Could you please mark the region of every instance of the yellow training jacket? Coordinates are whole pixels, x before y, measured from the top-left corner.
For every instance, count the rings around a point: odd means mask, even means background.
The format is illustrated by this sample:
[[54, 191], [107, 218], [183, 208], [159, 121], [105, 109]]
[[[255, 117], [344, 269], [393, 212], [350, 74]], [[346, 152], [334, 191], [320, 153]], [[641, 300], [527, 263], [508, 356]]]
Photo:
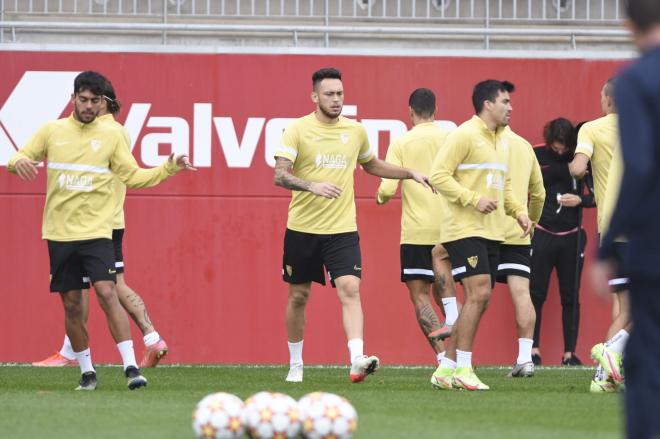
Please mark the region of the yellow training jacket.
[[[443, 223], [443, 213], [447, 208], [446, 203], [441, 195], [435, 194], [429, 189], [424, 187], [413, 180], [402, 180], [402, 207], [400, 244], [431, 245], [440, 242]], [[386, 161], [398, 166], [413, 169], [428, 175], [433, 161], [438, 151], [442, 146], [449, 132], [432, 122], [415, 125], [410, 131], [393, 141], [387, 150]], [[383, 178], [377, 192], [377, 201], [382, 204], [388, 201], [396, 192], [400, 180]]]
[[[526, 208], [515, 200], [508, 175], [508, 140], [503, 129], [492, 132], [478, 116], [473, 116], [450, 134], [435, 159], [432, 167], [430, 179], [435, 188], [448, 200], [448, 210], [444, 220], [447, 227], [443, 230], [442, 237], [443, 243], [471, 237], [477, 237], [497, 241], [504, 241], [506, 232], [505, 214], [515, 217], [527, 213]], [[496, 200], [499, 208], [489, 214], [482, 214], [475, 209], [480, 198], [484, 196]]]
[[141, 169], [130, 152], [120, 131], [113, 125], [96, 120], [86, 125], [71, 117], [45, 123], [9, 161], [8, 170], [15, 173], [15, 163], [22, 158], [34, 161], [42, 161], [47, 157], [47, 192], [44, 210], [42, 232], [43, 239], [58, 241], [71, 241], [101, 238], [111, 238], [116, 202], [113, 185], [114, 173], [129, 187], [138, 188], [155, 186], [177, 172], [176, 164], [167, 161], [157, 168]]
[[[514, 196], [517, 202], [527, 206], [529, 198], [529, 218], [535, 225], [539, 220], [541, 216], [546, 193], [544, 188], [541, 170], [534, 151], [531, 144], [508, 128], [505, 134], [509, 147], [509, 158], [508, 163], [509, 175]], [[516, 220], [510, 217], [505, 218], [506, 227], [505, 244], [516, 245], [529, 245], [531, 241], [530, 235], [521, 239], [522, 231]]]

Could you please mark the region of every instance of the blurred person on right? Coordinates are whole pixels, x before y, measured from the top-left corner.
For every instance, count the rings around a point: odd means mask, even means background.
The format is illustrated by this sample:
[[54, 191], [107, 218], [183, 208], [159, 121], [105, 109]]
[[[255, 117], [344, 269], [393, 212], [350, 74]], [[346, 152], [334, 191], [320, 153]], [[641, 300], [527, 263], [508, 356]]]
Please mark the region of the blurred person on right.
[[[607, 278], [619, 269], [618, 264], [628, 271], [630, 278], [630, 311], [634, 326], [625, 350], [626, 390], [625, 394], [626, 428], [628, 438], [644, 439], [660, 437], [660, 417], [658, 411], [660, 400], [660, 273], [657, 266], [660, 256], [660, 230], [657, 224], [660, 210], [660, 159], [660, 67], [660, 2], [656, 0], [628, 0], [625, 5], [634, 42], [641, 52], [641, 58], [621, 73], [616, 85], [616, 93], [623, 160], [623, 173], [618, 196], [609, 225], [598, 252], [599, 262], [593, 268], [593, 280], [598, 293], [606, 296], [608, 289]], [[626, 236], [629, 242], [622, 263], [616, 264], [616, 237]]]
[[535, 364], [541, 364], [540, 336], [542, 309], [547, 296], [552, 269], [556, 270], [562, 311], [562, 321], [564, 352], [561, 361], [562, 366], [581, 365], [581, 362], [575, 354], [579, 322], [579, 279], [583, 265], [584, 250], [586, 243], [586, 233], [581, 229], [579, 207], [590, 208], [595, 207], [590, 174], [586, 175], [588, 193], [584, 193], [569, 172], [569, 163], [573, 157], [576, 144], [576, 131], [570, 121], [564, 118], [557, 118], [547, 123], [543, 129], [544, 144], [535, 148], [535, 153], [541, 168], [546, 195], [541, 217], [532, 239], [530, 290], [536, 314], [532, 359]]

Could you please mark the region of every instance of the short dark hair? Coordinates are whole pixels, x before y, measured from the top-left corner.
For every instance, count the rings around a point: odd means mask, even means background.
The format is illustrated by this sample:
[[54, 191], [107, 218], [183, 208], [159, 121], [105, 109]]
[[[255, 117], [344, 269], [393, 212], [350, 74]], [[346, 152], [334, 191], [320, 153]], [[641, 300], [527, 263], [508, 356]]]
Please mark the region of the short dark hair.
[[432, 90], [425, 88], [418, 88], [412, 92], [409, 98], [409, 106], [411, 107], [415, 114], [423, 118], [428, 118], [434, 115], [436, 107], [436, 98]]
[[117, 99], [116, 94], [111, 82], [106, 80], [106, 87], [102, 97], [106, 100], [107, 108], [108, 113], [114, 115], [118, 114], [121, 108], [121, 102]]
[[341, 80], [342, 76], [341, 72], [335, 68], [322, 68], [313, 73], [312, 78], [312, 84], [314, 89], [322, 80], [327, 79], [337, 79]]
[[544, 140], [547, 147], [550, 147], [554, 142], [558, 142], [566, 146], [567, 150], [574, 151], [576, 146], [576, 138], [577, 134], [573, 125], [567, 118], [557, 118], [550, 121], [544, 126], [543, 133]]
[[515, 90], [515, 86], [511, 82], [495, 80], [485, 80], [475, 85], [472, 96], [472, 101], [474, 108], [476, 114], [480, 114], [483, 109], [483, 103], [487, 100], [494, 103], [500, 92], [507, 92], [511, 93]]
[[656, 25], [660, 25], [660, 2], [657, 0], [625, 0], [625, 8], [627, 16], [637, 29], [643, 32], [647, 31]]
[[91, 71], [84, 71], [76, 76], [74, 80], [74, 94], [80, 93], [84, 91], [89, 91], [95, 95], [100, 96], [104, 95], [107, 80], [104, 76], [97, 72]]
[[616, 77], [610, 77], [606, 82], [604, 85], [603, 91], [605, 95], [605, 96], [614, 98], [614, 94], [616, 80]]

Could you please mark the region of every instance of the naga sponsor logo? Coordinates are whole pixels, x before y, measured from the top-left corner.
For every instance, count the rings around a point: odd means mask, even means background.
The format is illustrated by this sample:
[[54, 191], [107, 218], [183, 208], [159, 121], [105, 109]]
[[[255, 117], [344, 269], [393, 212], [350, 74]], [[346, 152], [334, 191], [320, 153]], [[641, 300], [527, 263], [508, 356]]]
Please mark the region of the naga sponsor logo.
[[316, 168], [333, 169], [345, 169], [347, 165], [347, 158], [345, 154], [325, 154], [317, 153], [315, 161]]
[[82, 176], [72, 175], [61, 173], [58, 177], [57, 181], [60, 189], [65, 189], [73, 191], [83, 191], [88, 192], [93, 190], [93, 176]]
[[[131, 138], [131, 151], [139, 144], [139, 158], [145, 166], [157, 166], [166, 161], [170, 153], [190, 155], [193, 166], [201, 168], [215, 166], [224, 161], [218, 156], [223, 155], [226, 166], [230, 168], [249, 168], [254, 166], [258, 148], [261, 144], [262, 159], [268, 166], [275, 167], [274, 155], [280, 143], [282, 132], [296, 117], [279, 117], [268, 119], [259, 116], [249, 117], [245, 120], [238, 120], [230, 116], [213, 116], [213, 103], [191, 103], [193, 110], [192, 120], [177, 116], [166, 116], [154, 114], [151, 103], [136, 102], [129, 105], [124, 125]], [[70, 100], [71, 85], [78, 72], [26, 71], [0, 110], [0, 166], [6, 166], [9, 159], [44, 122], [59, 118]], [[379, 148], [385, 150], [388, 145], [379, 145], [379, 138], [388, 133], [390, 141], [406, 132], [408, 128], [403, 121], [396, 119], [358, 119], [358, 105], [344, 105], [342, 115], [360, 120], [366, 130], [371, 148], [378, 157]], [[437, 121], [438, 125], [450, 129], [455, 128], [456, 124], [450, 121]], [[237, 123], [245, 126], [242, 135], [235, 129]], [[345, 143], [349, 141], [348, 136], [340, 136], [339, 141]], [[130, 102], [130, 96], [125, 96], [124, 103]], [[35, 107], [32, 102], [40, 102]]]

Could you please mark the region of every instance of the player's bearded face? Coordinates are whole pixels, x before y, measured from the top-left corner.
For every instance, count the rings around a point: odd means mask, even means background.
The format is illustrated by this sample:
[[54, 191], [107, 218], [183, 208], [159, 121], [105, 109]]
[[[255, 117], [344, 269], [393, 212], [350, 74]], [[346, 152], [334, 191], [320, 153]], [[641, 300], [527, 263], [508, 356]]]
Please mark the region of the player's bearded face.
[[342, 81], [338, 79], [324, 79], [317, 85], [318, 89], [315, 93], [318, 110], [327, 117], [333, 119], [338, 117], [342, 112], [344, 97]]
[[500, 92], [493, 105], [492, 110], [494, 118], [497, 122], [499, 127], [504, 127], [509, 125], [512, 111], [512, 107], [509, 92]]
[[84, 123], [91, 123], [98, 115], [100, 108], [102, 97], [94, 94], [90, 90], [86, 90], [73, 95], [72, 99], [74, 106], [74, 115], [77, 120]]

